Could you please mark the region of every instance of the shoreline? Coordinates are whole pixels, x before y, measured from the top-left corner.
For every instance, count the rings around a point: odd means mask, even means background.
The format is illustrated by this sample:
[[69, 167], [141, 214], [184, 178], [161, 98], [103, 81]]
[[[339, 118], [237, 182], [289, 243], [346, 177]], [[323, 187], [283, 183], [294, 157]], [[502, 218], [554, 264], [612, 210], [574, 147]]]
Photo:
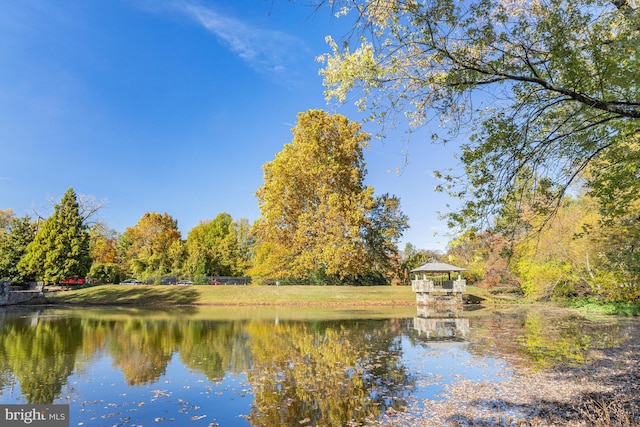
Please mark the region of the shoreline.
[[[595, 347], [589, 350], [585, 362], [580, 365], [558, 364], [553, 367], [533, 369], [525, 357], [516, 357], [511, 353], [502, 353], [497, 348], [493, 356], [508, 363], [500, 380], [483, 381], [459, 380], [444, 386], [444, 391], [436, 400], [410, 398], [405, 412], [388, 411], [380, 421], [371, 421], [371, 427], [421, 427], [426, 425], [443, 426], [529, 426], [610, 427], [640, 425], [640, 365], [638, 359], [640, 352], [640, 320], [629, 318], [618, 318], [625, 326], [628, 338], [611, 348]], [[87, 307], [155, 309], [223, 307], [229, 310], [259, 308], [299, 308], [374, 309], [410, 308], [416, 306], [415, 301], [357, 301], [347, 299], [330, 301], [296, 301], [228, 302], [177, 304], [167, 300], [158, 304], [143, 304], [139, 302], [117, 303], [103, 303], [54, 302], [40, 306], [56, 308]], [[496, 305], [494, 301], [487, 301], [488, 305], [466, 304], [461, 309], [470, 314], [474, 309], [531, 308], [536, 306], [508, 303]], [[558, 310], [578, 312], [579, 310], [557, 306]], [[476, 363], [482, 364], [484, 360], [480, 359]], [[128, 290], [120, 287], [119, 292]]]
[[[410, 286], [307, 286], [303, 285], [293, 286], [191, 286], [177, 287], [173, 286], [109, 285], [99, 285], [69, 290], [58, 290], [48, 289], [44, 292], [47, 304], [98, 305], [137, 305], [162, 306], [166, 305], [197, 306], [298, 306], [304, 307], [377, 306], [416, 306], [416, 296]], [[489, 306], [493, 305], [497, 300], [483, 298], [467, 292], [464, 306], [478, 306], [481, 302]]]
[[389, 412], [378, 422], [371, 424], [377, 427], [405, 426], [414, 427], [427, 425], [484, 427], [503, 426], [562, 427], [627, 427], [640, 425], [640, 365], [637, 360], [640, 353], [640, 323], [629, 324], [630, 338], [616, 347], [591, 349], [587, 363], [577, 366], [561, 364], [548, 368], [534, 369], [526, 366], [526, 359], [510, 360], [505, 380], [481, 381], [462, 380], [447, 385], [439, 400], [413, 399], [405, 412]]

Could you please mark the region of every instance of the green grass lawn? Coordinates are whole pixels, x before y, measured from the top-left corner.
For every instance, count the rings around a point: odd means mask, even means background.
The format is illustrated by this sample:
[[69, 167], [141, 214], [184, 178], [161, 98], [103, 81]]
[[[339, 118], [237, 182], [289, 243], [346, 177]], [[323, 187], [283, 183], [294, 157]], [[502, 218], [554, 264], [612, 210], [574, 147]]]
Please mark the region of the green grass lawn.
[[165, 286], [143, 285], [101, 285], [74, 290], [46, 293], [47, 300], [54, 304], [98, 304], [121, 305], [272, 305], [327, 306], [406, 305], [415, 304], [415, 295], [409, 286], [380, 286], [364, 287], [342, 286]]
[[[415, 305], [416, 299], [410, 286], [236, 286], [213, 286], [131, 285], [99, 285], [79, 289], [46, 293], [47, 302], [54, 304], [99, 305], [190, 305], [249, 306], [307, 306], [312, 307], [335, 306], [390, 306]], [[467, 302], [494, 305], [514, 302], [492, 295], [486, 290], [468, 285], [464, 297]]]

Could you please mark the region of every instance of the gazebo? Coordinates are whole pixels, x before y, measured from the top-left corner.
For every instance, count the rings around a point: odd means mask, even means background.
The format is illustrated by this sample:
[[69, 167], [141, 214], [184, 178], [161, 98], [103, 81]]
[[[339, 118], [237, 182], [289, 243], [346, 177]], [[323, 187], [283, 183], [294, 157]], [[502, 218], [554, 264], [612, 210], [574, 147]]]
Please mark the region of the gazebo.
[[[416, 302], [419, 304], [425, 304], [434, 303], [442, 301], [462, 303], [462, 294], [466, 289], [466, 281], [460, 277], [460, 272], [466, 269], [444, 263], [438, 262], [431, 262], [411, 270], [414, 276], [412, 280], [412, 289], [416, 294]], [[457, 279], [451, 280], [451, 273], [457, 273]]]

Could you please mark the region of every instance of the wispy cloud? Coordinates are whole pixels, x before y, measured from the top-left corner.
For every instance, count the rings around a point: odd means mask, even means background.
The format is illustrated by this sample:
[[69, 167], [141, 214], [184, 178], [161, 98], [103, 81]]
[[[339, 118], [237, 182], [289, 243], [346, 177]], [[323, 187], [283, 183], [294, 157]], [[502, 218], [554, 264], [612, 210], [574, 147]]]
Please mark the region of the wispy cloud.
[[173, 6], [204, 27], [253, 69], [280, 79], [294, 80], [297, 73], [296, 64], [304, 54], [312, 55], [304, 42], [300, 39], [280, 31], [262, 28], [233, 17], [223, 15], [209, 7], [187, 2], [176, 2]]

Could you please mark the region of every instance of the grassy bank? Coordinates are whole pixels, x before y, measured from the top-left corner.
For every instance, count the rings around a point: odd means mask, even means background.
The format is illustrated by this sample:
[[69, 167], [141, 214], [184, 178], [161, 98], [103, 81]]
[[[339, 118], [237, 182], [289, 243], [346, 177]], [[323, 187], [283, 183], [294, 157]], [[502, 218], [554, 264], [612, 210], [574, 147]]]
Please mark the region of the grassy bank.
[[[416, 297], [409, 286], [190, 286], [121, 285], [100, 285], [78, 289], [45, 293], [48, 303], [59, 304], [94, 305], [191, 305], [244, 306], [336, 306], [392, 306], [415, 305]], [[525, 300], [516, 298], [511, 295], [494, 294], [485, 289], [468, 285], [464, 297], [467, 303], [491, 306], [527, 303]]]
[[343, 306], [410, 305], [415, 304], [415, 295], [408, 286], [393, 287], [387, 286], [363, 287], [339, 286], [192, 286], [101, 285], [74, 290], [46, 293], [47, 301], [54, 304], [103, 305], [224, 305], [228, 306], [255, 305], [277, 306], [282, 305], [315, 306]]
[[608, 302], [590, 298], [584, 298], [580, 299], [571, 299], [563, 302], [563, 305], [570, 308], [575, 308], [585, 312], [609, 315], [634, 316], [640, 316], [640, 304], [627, 302]]

